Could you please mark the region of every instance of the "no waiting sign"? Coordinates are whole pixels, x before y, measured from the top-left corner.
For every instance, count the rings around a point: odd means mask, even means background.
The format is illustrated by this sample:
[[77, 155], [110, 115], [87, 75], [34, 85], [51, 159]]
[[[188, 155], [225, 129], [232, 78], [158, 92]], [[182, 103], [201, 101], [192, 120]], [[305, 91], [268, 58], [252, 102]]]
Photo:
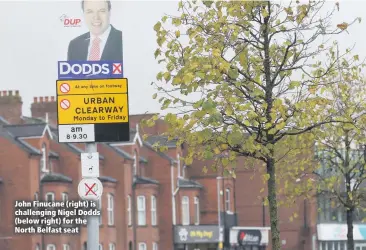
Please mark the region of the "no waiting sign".
[[114, 142], [129, 141], [130, 132], [129, 127], [128, 83], [126, 78], [114, 79], [103, 79], [65, 80], [56, 80], [57, 96], [58, 136], [59, 142], [71, 142], [75, 143], [96, 142]]

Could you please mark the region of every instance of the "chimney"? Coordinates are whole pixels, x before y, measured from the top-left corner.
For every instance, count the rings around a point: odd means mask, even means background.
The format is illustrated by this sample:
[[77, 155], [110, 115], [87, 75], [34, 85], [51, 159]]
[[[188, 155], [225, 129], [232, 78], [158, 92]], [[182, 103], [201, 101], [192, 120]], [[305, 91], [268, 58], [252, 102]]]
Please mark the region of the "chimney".
[[41, 118], [48, 121], [50, 125], [56, 125], [57, 123], [57, 104], [54, 96], [49, 96], [51, 97], [45, 96], [47, 97], [34, 97], [33, 102], [31, 105], [31, 111], [32, 117], [37, 118]]
[[11, 91], [0, 91], [0, 116], [6, 120], [11, 124], [20, 124], [22, 120], [21, 118], [22, 114], [22, 100], [18, 90], [13, 91], [9, 90]]

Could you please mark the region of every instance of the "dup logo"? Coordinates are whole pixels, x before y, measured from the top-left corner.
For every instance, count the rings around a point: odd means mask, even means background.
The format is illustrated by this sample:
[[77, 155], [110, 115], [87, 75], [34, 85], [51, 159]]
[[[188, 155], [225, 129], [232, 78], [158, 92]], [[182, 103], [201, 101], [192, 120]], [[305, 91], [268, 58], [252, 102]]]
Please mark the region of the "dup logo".
[[63, 14], [60, 18], [61, 23], [65, 26], [63, 27], [81, 27], [81, 19], [79, 18], [71, 18], [69, 17], [65, 14]]
[[70, 61], [58, 61], [58, 79], [100, 79], [119, 78], [123, 78], [122, 66], [122, 62], [112, 61], [74, 61], [76, 62]]

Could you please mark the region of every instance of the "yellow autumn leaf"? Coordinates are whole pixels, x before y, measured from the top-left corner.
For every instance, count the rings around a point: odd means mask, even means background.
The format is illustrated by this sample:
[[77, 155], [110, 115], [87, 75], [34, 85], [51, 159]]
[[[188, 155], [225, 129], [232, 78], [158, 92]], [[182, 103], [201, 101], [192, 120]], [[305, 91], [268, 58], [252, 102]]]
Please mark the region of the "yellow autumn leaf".
[[337, 29], [338, 28], [342, 30], [346, 30], [348, 27], [348, 23], [344, 22], [342, 23], [337, 25]]

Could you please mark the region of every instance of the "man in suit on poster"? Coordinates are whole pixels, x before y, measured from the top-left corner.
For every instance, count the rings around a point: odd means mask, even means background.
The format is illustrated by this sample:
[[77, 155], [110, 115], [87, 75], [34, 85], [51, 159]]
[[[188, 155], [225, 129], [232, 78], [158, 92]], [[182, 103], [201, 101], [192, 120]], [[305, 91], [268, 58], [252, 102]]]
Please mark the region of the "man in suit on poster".
[[81, 35], [70, 41], [68, 48], [67, 60], [70, 61], [100, 61], [98, 60], [107, 61], [122, 61], [122, 32], [113, 27], [110, 23], [111, 3], [109, 0], [83, 0], [81, 4], [84, 15], [84, 20], [90, 32]]

